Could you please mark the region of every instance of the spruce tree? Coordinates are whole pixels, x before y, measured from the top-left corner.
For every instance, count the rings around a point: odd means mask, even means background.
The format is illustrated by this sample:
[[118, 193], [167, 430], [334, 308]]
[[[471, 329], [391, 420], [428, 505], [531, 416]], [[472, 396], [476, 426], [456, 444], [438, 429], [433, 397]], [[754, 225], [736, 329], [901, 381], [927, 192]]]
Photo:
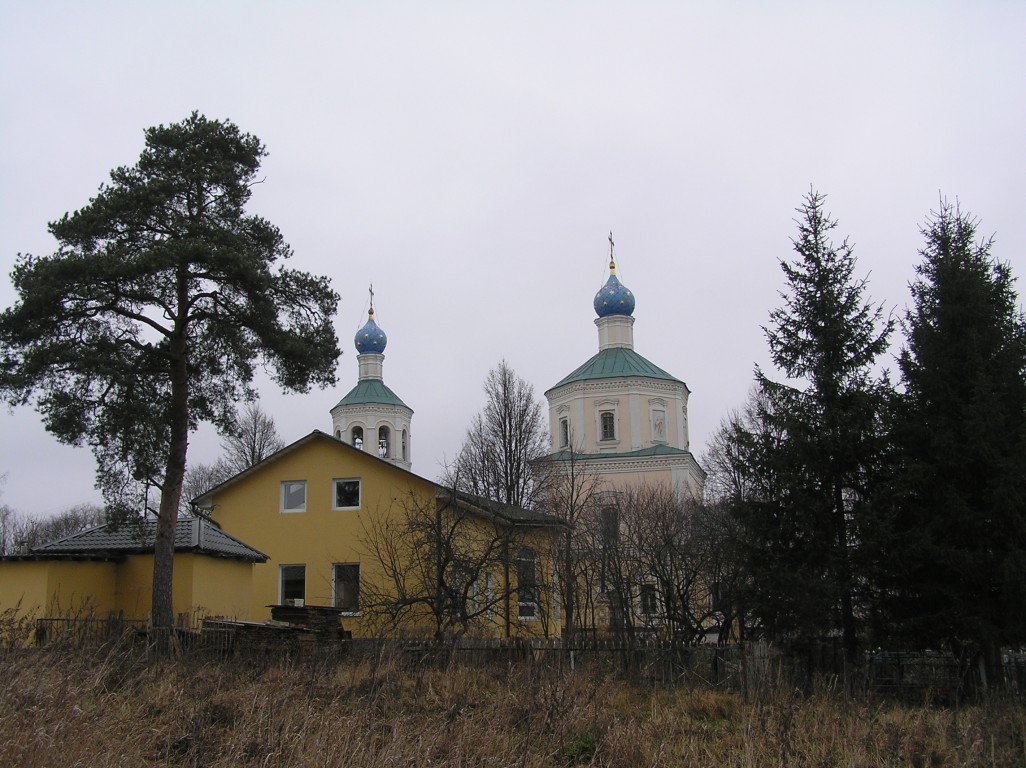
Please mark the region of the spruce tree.
[[838, 245], [829, 238], [837, 223], [824, 211], [824, 196], [811, 190], [800, 207], [794, 261], [780, 261], [787, 283], [782, 306], [772, 312], [765, 331], [773, 363], [787, 380], [778, 383], [757, 368], [758, 431], [737, 437], [745, 444], [760, 491], [741, 507], [752, 586], [749, 604], [770, 636], [807, 639], [840, 631], [848, 658], [853, 658], [858, 645], [857, 616], [862, 579], [857, 571], [863, 511], [875, 486], [883, 439], [881, 420], [890, 389], [887, 378], [875, 372], [876, 359], [886, 350], [893, 322], [865, 299], [866, 281], [855, 277], [856, 259], [847, 239]]
[[896, 510], [891, 615], [904, 638], [923, 648], [944, 645], [968, 655], [981, 654], [990, 671], [996, 671], [1000, 646], [1026, 642], [1026, 342], [1026, 323], [1018, 305], [1010, 267], [991, 258], [991, 240], [977, 240], [977, 220], [944, 201], [922, 230], [925, 240], [912, 289], [913, 305], [905, 316], [906, 345], [898, 359], [905, 388], [895, 430], [902, 463], [895, 496]]

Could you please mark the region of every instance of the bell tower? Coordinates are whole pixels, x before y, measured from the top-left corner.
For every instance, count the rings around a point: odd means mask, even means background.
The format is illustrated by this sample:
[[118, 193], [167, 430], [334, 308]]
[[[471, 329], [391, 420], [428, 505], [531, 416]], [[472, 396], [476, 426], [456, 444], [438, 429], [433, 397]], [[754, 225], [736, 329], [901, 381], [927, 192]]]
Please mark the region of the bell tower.
[[411, 424], [413, 411], [383, 383], [384, 352], [387, 344], [387, 335], [375, 322], [374, 293], [371, 285], [369, 292], [370, 298], [367, 323], [355, 334], [354, 343], [357, 351], [358, 379], [357, 385], [331, 409], [332, 433], [336, 438], [408, 470], [412, 467], [411, 450]]

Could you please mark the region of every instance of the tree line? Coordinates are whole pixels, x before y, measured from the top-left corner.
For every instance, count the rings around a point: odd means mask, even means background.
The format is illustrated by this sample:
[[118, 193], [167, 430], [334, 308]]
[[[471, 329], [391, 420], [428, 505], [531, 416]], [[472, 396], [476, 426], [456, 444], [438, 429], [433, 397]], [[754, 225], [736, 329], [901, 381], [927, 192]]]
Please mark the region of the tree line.
[[[730, 597], [746, 634], [791, 641], [837, 636], [850, 658], [868, 647], [945, 649], [982, 662], [985, 673], [996, 674], [1002, 648], [1026, 642], [1026, 328], [1009, 266], [993, 258], [991, 239], [979, 238], [977, 219], [943, 199], [922, 228], [923, 243], [911, 288], [912, 303], [897, 320], [872, 303], [848, 241], [831, 239], [837, 224], [825, 211], [823, 195], [811, 191], [800, 207], [794, 259], [780, 261], [786, 280], [782, 306], [772, 312], [765, 332], [775, 372], [757, 369], [748, 401], [723, 421], [705, 458], [711, 474], [706, 501], [736, 522], [736, 538], [731, 544], [739, 576]], [[904, 336], [897, 357], [898, 382], [879, 367], [897, 329]]]

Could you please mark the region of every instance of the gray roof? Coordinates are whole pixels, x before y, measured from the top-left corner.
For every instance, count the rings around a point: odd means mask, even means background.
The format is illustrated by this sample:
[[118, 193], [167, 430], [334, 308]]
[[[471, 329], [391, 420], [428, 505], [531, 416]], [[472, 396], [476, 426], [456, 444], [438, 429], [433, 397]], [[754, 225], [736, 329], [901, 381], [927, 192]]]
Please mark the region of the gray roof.
[[[152, 519], [127, 521], [115, 526], [111, 524], [96, 527], [42, 545], [33, 549], [32, 554], [79, 555], [83, 554], [108, 555], [144, 554], [153, 552], [156, 527], [156, 521]], [[175, 533], [175, 553], [186, 552], [253, 562], [265, 562], [268, 557], [226, 533], [215, 524], [205, 518], [180, 517], [177, 521]]]
[[[554, 516], [515, 506], [496, 501], [461, 491], [455, 491], [457, 502], [467, 505], [472, 506], [503, 519], [512, 525], [563, 526], [565, 522]], [[438, 485], [437, 497], [441, 499], [445, 498], [452, 492], [448, 489]]]
[[549, 392], [569, 383], [585, 380], [612, 379], [639, 377], [679, 382], [680, 380], [658, 367], [633, 350], [625, 347], [616, 347], [603, 350], [599, 352], [548, 390]]
[[377, 404], [394, 405], [409, 408], [406, 404], [379, 379], [365, 379], [359, 381], [354, 388], [337, 403], [335, 407], [357, 404]]

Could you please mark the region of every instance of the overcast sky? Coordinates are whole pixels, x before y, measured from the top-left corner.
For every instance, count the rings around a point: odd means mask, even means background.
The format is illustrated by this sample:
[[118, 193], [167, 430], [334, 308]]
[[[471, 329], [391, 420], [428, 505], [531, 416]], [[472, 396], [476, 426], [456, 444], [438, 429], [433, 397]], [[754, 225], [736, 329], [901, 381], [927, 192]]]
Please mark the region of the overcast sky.
[[[329, 410], [357, 381], [353, 334], [366, 321], [367, 285], [374, 282], [376, 318], [388, 335], [384, 380], [413, 410], [413, 471], [433, 479], [456, 454], [471, 416], [483, 406], [482, 381], [503, 358], [541, 394], [598, 350], [591, 299], [607, 275], [608, 231], [614, 231], [620, 278], [636, 295], [635, 349], [689, 385], [692, 448], [699, 457], [721, 419], [745, 400], [756, 362], [768, 368], [763, 326], [784, 284], [777, 260], [790, 257], [794, 210], [811, 186], [827, 194], [839, 238], [850, 236], [872, 299], [899, 314], [906, 308], [923, 223], [942, 193], [981, 218], [981, 232], [995, 235], [994, 255], [1026, 272], [1026, 3], [668, 3], [272, 2], [68, 3], [0, 1], [0, 308], [16, 301], [8, 276], [18, 253], [52, 253], [46, 223], [85, 204], [114, 167], [136, 162], [147, 126], [180, 121], [194, 109], [259, 136], [269, 151], [249, 208], [277, 224], [294, 250], [293, 266], [329, 276], [342, 298], [335, 324], [343, 350], [335, 389], [288, 396], [262, 381], [261, 400], [287, 442], [331, 425]], [[57, 445], [29, 407], [0, 412], [0, 501], [29, 514], [49, 514], [81, 502], [98, 502], [90, 451]], [[216, 460], [219, 440], [206, 428], [191, 439], [189, 462]]]

